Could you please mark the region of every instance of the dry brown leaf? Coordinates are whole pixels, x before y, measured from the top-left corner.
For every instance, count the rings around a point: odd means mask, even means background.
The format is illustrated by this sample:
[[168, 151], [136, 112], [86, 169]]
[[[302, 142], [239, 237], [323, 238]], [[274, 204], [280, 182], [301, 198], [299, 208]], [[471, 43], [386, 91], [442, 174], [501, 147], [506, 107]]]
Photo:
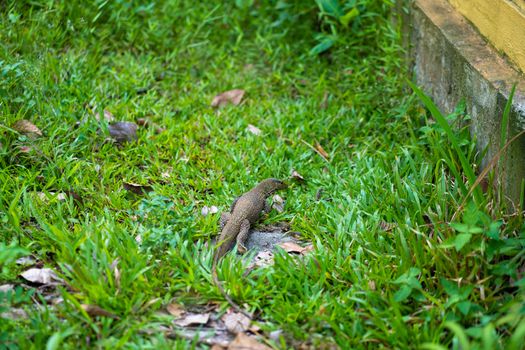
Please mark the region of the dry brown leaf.
[[136, 124], [143, 127], [153, 127], [155, 131], [156, 134], [159, 134], [165, 131], [165, 129], [152, 122], [150, 119], [146, 118], [137, 118], [136, 120]]
[[134, 141], [138, 139], [137, 132], [137, 128], [138, 128], [136, 124], [131, 122], [116, 122], [108, 126], [110, 136], [118, 142], [121, 143]]
[[258, 341], [253, 337], [251, 337], [243, 333], [238, 333], [235, 339], [228, 345], [228, 350], [272, 350], [270, 347]]
[[132, 192], [139, 195], [145, 194], [145, 193], [153, 191], [153, 187], [148, 185], [143, 185], [132, 183], [127, 182], [123, 182], [123, 186], [125, 190]]
[[213, 344], [215, 345], [212, 345], [211, 350], [223, 350], [227, 348], [221, 346], [217, 344]]
[[114, 115], [113, 117], [112, 113], [105, 109], [103, 112], [103, 118], [101, 118], [100, 114], [97, 111], [95, 114], [95, 116], [94, 116], [97, 121], [101, 121], [102, 119], [106, 121], [108, 122], [112, 122], [114, 119]]
[[248, 131], [253, 134], [257, 136], [260, 136], [262, 133], [262, 131], [258, 128], [255, 126], [251, 124], [249, 124], [246, 129]]
[[320, 155], [327, 160], [330, 158], [329, 154], [325, 151], [323, 147], [317, 142], [316, 141], [315, 148], [316, 150], [319, 154]]
[[211, 106], [217, 108], [215, 107], [220, 107], [230, 103], [236, 106], [240, 104], [245, 93], [245, 90], [239, 89], [233, 89], [235, 90], [230, 90], [222, 93], [214, 97], [211, 103]]
[[305, 180], [303, 176], [298, 172], [294, 169], [293, 169], [291, 174], [291, 178], [299, 182], [304, 182]]
[[237, 333], [243, 332], [250, 328], [251, 321], [252, 320], [243, 314], [234, 312], [232, 313], [227, 313], [223, 315], [222, 320], [224, 321], [226, 329], [230, 332], [234, 334], [239, 334]]
[[156, 125], [154, 128], [155, 128], [155, 133], [158, 134], [162, 133], [166, 131], [166, 129], [162, 127]]
[[305, 255], [305, 254], [313, 251], [314, 250], [314, 246], [311, 244], [306, 246], [305, 246], [301, 254]]
[[208, 323], [210, 317], [210, 313], [206, 313], [202, 314], [188, 314], [180, 318], [173, 321], [175, 324], [181, 327], [185, 327], [191, 325], [199, 324], [203, 325], [207, 323]]
[[42, 136], [42, 132], [41, 131], [38, 127], [28, 120], [23, 119], [15, 122], [12, 126], [13, 129], [23, 134], [37, 136]]
[[305, 248], [293, 242], [284, 242], [277, 245], [289, 253], [295, 253], [302, 254], [305, 250]]
[[105, 310], [100, 307], [96, 305], [85, 304], [81, 304], [81, 308], [90, 316], [94, 317], [95, 316], [100, 316], [107, 317], [115, 319], [116, 319], [120, 318], [118, 316], [106, 310]]
[[147, 118], [138, 118], [136, 119], [136, 123], [138, 126], [142, 126], [147, 127], [151, 125], [151, 121]]
[[22, 273], [21, 276], [28, 281], [33, 283], [44, 284], [48, 284], [52, 283], [63, 282], [62, 281], [51, 268], [31, 268]]
[[178, 318], [184, 314], [186, 312], [182, 306], [182, 305], [175, 303], [171, 303], [166, 308], [169, 314], [177, 318]]

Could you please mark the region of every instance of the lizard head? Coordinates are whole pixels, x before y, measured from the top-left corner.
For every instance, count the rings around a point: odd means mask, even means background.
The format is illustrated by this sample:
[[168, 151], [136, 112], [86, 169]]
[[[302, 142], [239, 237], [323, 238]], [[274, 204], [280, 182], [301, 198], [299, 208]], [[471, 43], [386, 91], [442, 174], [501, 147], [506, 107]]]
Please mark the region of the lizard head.
[[278, 179], [273, 178], [270, 178], [263, 180], [257, 187], [261, 188], [265, 193], [270, 194], [278, 190], [288, 188], [287, 184], [283, 181]]

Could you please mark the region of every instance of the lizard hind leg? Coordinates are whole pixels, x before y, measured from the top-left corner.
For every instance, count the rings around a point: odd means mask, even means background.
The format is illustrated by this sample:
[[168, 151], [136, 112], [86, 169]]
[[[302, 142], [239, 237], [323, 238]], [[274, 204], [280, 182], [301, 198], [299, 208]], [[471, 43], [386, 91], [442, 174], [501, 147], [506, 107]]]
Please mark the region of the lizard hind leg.
[[245, 219], [241, 222], [239, 233], [237, 236], [237, 251], [242, 254], [244, 254], [247, 250], [246, 246], [245, 248], [245, 243], [247, 239], [249, 234], [250, 224], [249, 220]]
[[220, 229], [222, 230], [230, 218], [231, 217], [231, 213], [227, 212], [223, 212], [222, 214], [221, 212], [220, 223]]

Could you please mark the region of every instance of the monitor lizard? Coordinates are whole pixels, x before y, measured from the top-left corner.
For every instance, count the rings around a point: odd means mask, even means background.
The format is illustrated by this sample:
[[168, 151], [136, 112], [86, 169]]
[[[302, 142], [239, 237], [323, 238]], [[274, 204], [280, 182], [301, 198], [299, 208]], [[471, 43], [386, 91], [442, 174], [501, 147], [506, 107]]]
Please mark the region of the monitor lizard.
[[273, 178], [269, 178], [264, 180], [252, 189], [234, 200], [229, 213], [223, 213], [221, 216], [221, 231], [213, 258], [212, 269], [212, 277], [214, 282], [224, 297], [235, 310], [250, 318], [251, 315], [234, 302], [230, 296], [225, 291], [217, 275], [217, 263], [233, 246], [237, 241], [237, 248], [238, 252], [242, 253], [246, 252], [245, 242], [248, 236], [250, 226], [258, 220], [262, 212], [269, 212], [270, 208], [267, 202], [267, 198], [277, 190], [286, 188], [287, 186], [283, 181]]

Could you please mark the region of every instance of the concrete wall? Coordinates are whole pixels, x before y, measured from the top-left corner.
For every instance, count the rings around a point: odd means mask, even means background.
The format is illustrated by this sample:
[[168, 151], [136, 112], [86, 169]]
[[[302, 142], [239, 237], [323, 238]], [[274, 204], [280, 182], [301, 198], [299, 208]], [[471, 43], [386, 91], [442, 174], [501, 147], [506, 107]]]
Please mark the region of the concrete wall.
[[[486, 152], [482, 165], [486, 166], [490, 159], [499, 151], [502, 114], [513, 84], [517, 83], [517, 91], [513, 101], [509, 132], [510, 138], [525, 129], [525, 79], [513, 66], [497, 53], [459, 13], [446, 0], [416, 0], [411, 3], [408, 19], [410, 25], [407, 33], [411, 47], [409, 53], [416, 81], [433, 99], [443, 113], [451, 113], [461, 99], [465, 99], [468, 112], [472, 118], [471, 132], [477, 140], [479, 152]], [[504, 194], [517, 209], [525, 181], [525, 135], [523, 135], [510, 145], [503, 158], [503, 171], [499, 176], [504, 186]]]

